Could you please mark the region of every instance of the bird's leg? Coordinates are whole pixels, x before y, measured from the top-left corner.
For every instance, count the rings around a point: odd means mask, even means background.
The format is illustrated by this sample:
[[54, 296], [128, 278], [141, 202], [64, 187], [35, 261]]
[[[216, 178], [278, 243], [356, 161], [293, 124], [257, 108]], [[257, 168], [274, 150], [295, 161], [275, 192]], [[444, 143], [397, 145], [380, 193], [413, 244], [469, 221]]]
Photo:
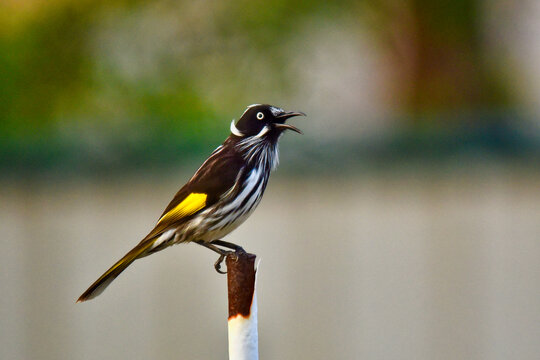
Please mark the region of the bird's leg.
[[216, 271], [221, 274], [227, 274], [221, 270], [221, 265], [226, 256], [234, 253], [233, 251], [229, 251], [221, 249], [215, 245], [214, 244], [202, 241], [196, 241], [196, 243], [209, 249], [219, 254], [220, 255], [218, 259], [215, 263], [214, 266]]
[[214, 240], [210, 242], [213, 243], [211, 244], [222, 246], [233, 250], [236, 252], [238, 252], [245, 253], [245, 251], [241, 246], [237, 245], [236, 244], [221, 240]]

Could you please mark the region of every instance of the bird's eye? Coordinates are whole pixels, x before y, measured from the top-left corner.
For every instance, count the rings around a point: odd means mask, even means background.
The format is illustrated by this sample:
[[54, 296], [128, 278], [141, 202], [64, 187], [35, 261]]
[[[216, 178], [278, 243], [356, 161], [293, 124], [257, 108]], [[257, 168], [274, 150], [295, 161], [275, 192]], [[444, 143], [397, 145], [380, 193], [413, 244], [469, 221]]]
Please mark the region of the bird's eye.
[[262, 120], [264, 118], [264, 114], [262, 112], [258, 112], [256, 116], [258, 120]]

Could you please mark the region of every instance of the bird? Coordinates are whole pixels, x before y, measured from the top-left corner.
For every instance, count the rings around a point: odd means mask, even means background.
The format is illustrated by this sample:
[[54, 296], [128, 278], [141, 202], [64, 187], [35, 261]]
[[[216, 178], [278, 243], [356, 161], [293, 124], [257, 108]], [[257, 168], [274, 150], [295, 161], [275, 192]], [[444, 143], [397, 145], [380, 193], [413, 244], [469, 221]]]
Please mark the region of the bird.
[[271, 171], [277, 167], [279, 162], [278, 141], [287, 129], [302, 134], [297, 127], [286, 123], [287, 119], [297, 116], [306, 116], [304, 112], [286, 111], [278, 107], [266, 104], [254, 104], [248, 106], [238, 121], [232, 120], [230, 127], [230, 134], [220, 146], [216, 148], [190, 179], [176, 194], [165, 209], [152, 230], [131, 250], [104, 273], [78, 298], [77, 302], [82, 302], [92, 299], [101, 294], [114, 279], [136, 260], [155, 253], [175, 244], [193, 242], [216, 252], [220, 255], [214, 266], [216, 270], [221, 273], [221, 264], [226, 256], [237, 251], [244, 251], [242, 247], [222, 239], [245, 221], [253, 212], [260, 202], [268, 182]]

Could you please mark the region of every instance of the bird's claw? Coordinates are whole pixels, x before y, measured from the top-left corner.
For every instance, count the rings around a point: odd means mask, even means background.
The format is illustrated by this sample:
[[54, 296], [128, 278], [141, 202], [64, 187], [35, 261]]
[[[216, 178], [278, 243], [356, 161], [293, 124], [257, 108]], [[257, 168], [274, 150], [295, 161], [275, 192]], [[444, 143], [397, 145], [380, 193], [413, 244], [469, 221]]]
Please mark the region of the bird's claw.
[[229, 251], [221, 253], [219, 257], [215, 263], [214, 262], [214, 267], [217, 272], [221, 274], [227, 274], [227, 272], [221, 270], [221, 265], [227, 256], [233, 256], [235, 261], [239, 260], [237, 254], [245, 254], [246, 252], [243, 248], [239, 247], [234, 251]]
[[226, 254], [221, 254], [217, 260], [214, 265], [216, 271], [221, 274], [225, 274], [228, 272], [221, 270], [221, 265], [225, 258]]

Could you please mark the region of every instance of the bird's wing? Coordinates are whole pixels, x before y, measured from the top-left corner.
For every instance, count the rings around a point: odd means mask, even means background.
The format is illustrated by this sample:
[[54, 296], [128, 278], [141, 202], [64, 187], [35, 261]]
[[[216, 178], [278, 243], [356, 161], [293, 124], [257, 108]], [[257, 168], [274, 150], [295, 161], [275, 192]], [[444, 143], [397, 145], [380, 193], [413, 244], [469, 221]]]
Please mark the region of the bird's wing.
[[186, 185], [181, 188], [169, 204], [159, 219], [154, 229], [147, 235], [143, 241], [154, 238], [165, 231], [182, 223], [190, 219], [198, 213], [215, 204], [220, 198], [224, 194], [234, 186], [244, 165], [242, 158], [236, 152], [224, 149], [220, 151], [215, 151], [204, 163]]

